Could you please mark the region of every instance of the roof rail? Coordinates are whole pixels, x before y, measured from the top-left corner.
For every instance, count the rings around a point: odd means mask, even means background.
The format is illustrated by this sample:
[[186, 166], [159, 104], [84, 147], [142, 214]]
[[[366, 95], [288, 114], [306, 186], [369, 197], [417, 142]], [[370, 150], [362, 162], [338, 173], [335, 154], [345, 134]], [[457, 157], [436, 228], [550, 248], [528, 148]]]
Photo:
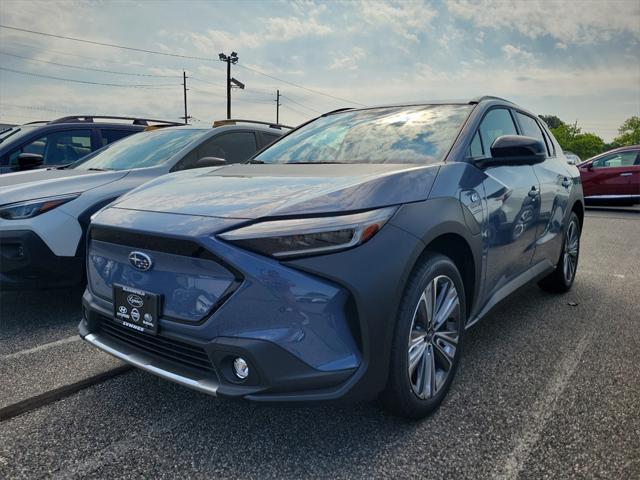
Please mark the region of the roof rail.
[[470, 104], [475, 103], [480, 103], [481, 101], [490, 100], [498, 100], [506, 102], [512, 104], [513, 102], [509, 100], [500, 97], [488, 95], [483, 96], [477, 97], [469, 101]]
[[223, 120], [217, 120], [213, 122], [213, 127], [217, 127], [229, 125], [235, 125], [238, 123], [246, 123], [255, 124], [266, 125], [271, 128], [278, 129], [286, 128], [289, 129], [293, 129], [293, 127], [286, 125], [270, 122], [259, 121], [242, 119], [225, 119]]
[[49, 122], [45, 120], [41, 120], [43, 121], [36, 121], [28, 122], [22, 125], [42, 124], [45, 124]]
[[184, 125], [181, 123], [163, 120], [145, 118], [137, 117], [115, 116], [91, 115], [74, 115], [70, 116], [66, 116], [47, 122], [51, 124], [83, 122], [90, 123], [94, 123], [95, 119], [122, 120], [131, 120], [134, 125], [148, 126], [149, 122], [170, 125]]

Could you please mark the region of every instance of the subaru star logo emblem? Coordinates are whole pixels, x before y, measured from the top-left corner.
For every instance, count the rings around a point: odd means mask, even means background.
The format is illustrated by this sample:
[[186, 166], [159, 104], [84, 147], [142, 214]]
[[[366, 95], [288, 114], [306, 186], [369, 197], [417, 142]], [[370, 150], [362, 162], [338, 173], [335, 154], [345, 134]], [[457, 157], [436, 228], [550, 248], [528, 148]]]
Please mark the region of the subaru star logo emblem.
[[133, 251], [129, 254], [128, 259], [130, 264], [137, 269], [143, 271], [148, 271], [152, 265], [152, 261], [150, 256], [142, 252], [137, 251]]

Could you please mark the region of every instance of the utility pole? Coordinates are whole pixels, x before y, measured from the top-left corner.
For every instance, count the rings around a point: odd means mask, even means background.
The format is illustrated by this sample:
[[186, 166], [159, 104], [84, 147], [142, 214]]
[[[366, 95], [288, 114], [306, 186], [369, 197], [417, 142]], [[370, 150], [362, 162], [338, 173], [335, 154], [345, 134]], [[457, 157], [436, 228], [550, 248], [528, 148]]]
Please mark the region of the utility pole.
[[184, 119], [184, 123], [188, 125], [188, 119], [192, 117], [188, 117], [187, 108], [187, 96], [186, 73], [183, 69], [183, 84], [184, 104], [184, 117], [180, 117]]
[[280, 93], [278, 88], [276, 95], [276, 124], [279, 124], [279, 107], [281, 106], [280, 101]]
[[223, 53], [220, 53], [219, 56], [220, 61], [227, 63], [227, 119], [231, 119], [231, 90], [232, 86], [231, 69], [231, 64], [236, 64], [238, 61], [238, 56], [236, 52], [233, 52], [228, 56]]

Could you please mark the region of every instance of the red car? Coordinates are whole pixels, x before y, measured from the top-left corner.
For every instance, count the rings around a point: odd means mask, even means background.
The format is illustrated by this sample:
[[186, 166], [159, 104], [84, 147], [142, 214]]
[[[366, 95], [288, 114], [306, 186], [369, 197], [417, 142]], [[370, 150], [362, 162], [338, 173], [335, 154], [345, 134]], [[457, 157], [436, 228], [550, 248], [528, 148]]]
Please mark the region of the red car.
[[640, 145], [636, 145], [612, 150], [594, 157], [578, 165], [582, 181], [585, 200], [592, 203], [600, 201], [614, 201], [627, 204], [640, 203]]

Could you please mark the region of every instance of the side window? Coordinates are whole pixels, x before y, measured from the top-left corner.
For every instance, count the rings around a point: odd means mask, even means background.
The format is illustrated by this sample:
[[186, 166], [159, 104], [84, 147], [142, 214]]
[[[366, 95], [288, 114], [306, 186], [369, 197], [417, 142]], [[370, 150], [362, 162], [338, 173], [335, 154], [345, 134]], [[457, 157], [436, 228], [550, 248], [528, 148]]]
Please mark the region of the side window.
[[508, 110], [500, 108], [489, 111], [482, 121], [479, 128], [482, 144], [486, 146], [487, 154], [489, 154], [491, 145], [492, 145], [496, 138], [505, 135], [516, 135], [517, 132], [511, 116]]
[[479, 131], [474, 136], [469, 149], [468, 156], [472, 158], [475, 157], [482, 157], [484, 154], [481, 141]]
[[260, 148], [263, 148], [272, 143], [279, 138], [280, 138], [280, 135], [273, 134], [262, 132], [260, 132]]
[[543, 126], [542, 131], [545, 139], [547, 143], [549, 152], [550, 152], [550, 156], [556, 156], [556, 150], [554, 142], [545, 128]]
[[633, 166], [635, 163], [637, 155], [637, 152], [633, 151], [627, 152], [622, 152], [610, 155], [608, 155], [596, 160], [592, 164], [592, 168], [616, 168]]
[[101, 146], [104, 146], [120, 139], [128, 136], [138, 132], [135, 130], [121, 130], [105, 129], [101, 131]]
[[221, 134], [215, 137], [201, 146], [198, 150], [198, 158], [209, 156], [220, 157], [225, 159], [227, 163], [237, 163], [246, 160], [254, 154], [257, 150], [256, 140], [253, 132], [230, 132]]
[[541, 129], [536, 120], [529, 116], [525, 114], [519, 112], [515, 112], [522, 131], [522, 135], [532, 137], [537, 139], [541, 141], [545, 145], [547, 149], [547, 153], [549, 154], [549, 147], [546, 142]]
[[91, 130], [88, 129], [84, 130], [80, 129], [76, 130], [54, 132], [35, 140], [15, 151], [9, 156], [9, 164], [13, 166], [17, 165], [17, 160], [20, 153], [34, 153], [43, 155], [44, 159], [44, 165], [61, 165], [71, 163], [90, 153], [91, 153]]

